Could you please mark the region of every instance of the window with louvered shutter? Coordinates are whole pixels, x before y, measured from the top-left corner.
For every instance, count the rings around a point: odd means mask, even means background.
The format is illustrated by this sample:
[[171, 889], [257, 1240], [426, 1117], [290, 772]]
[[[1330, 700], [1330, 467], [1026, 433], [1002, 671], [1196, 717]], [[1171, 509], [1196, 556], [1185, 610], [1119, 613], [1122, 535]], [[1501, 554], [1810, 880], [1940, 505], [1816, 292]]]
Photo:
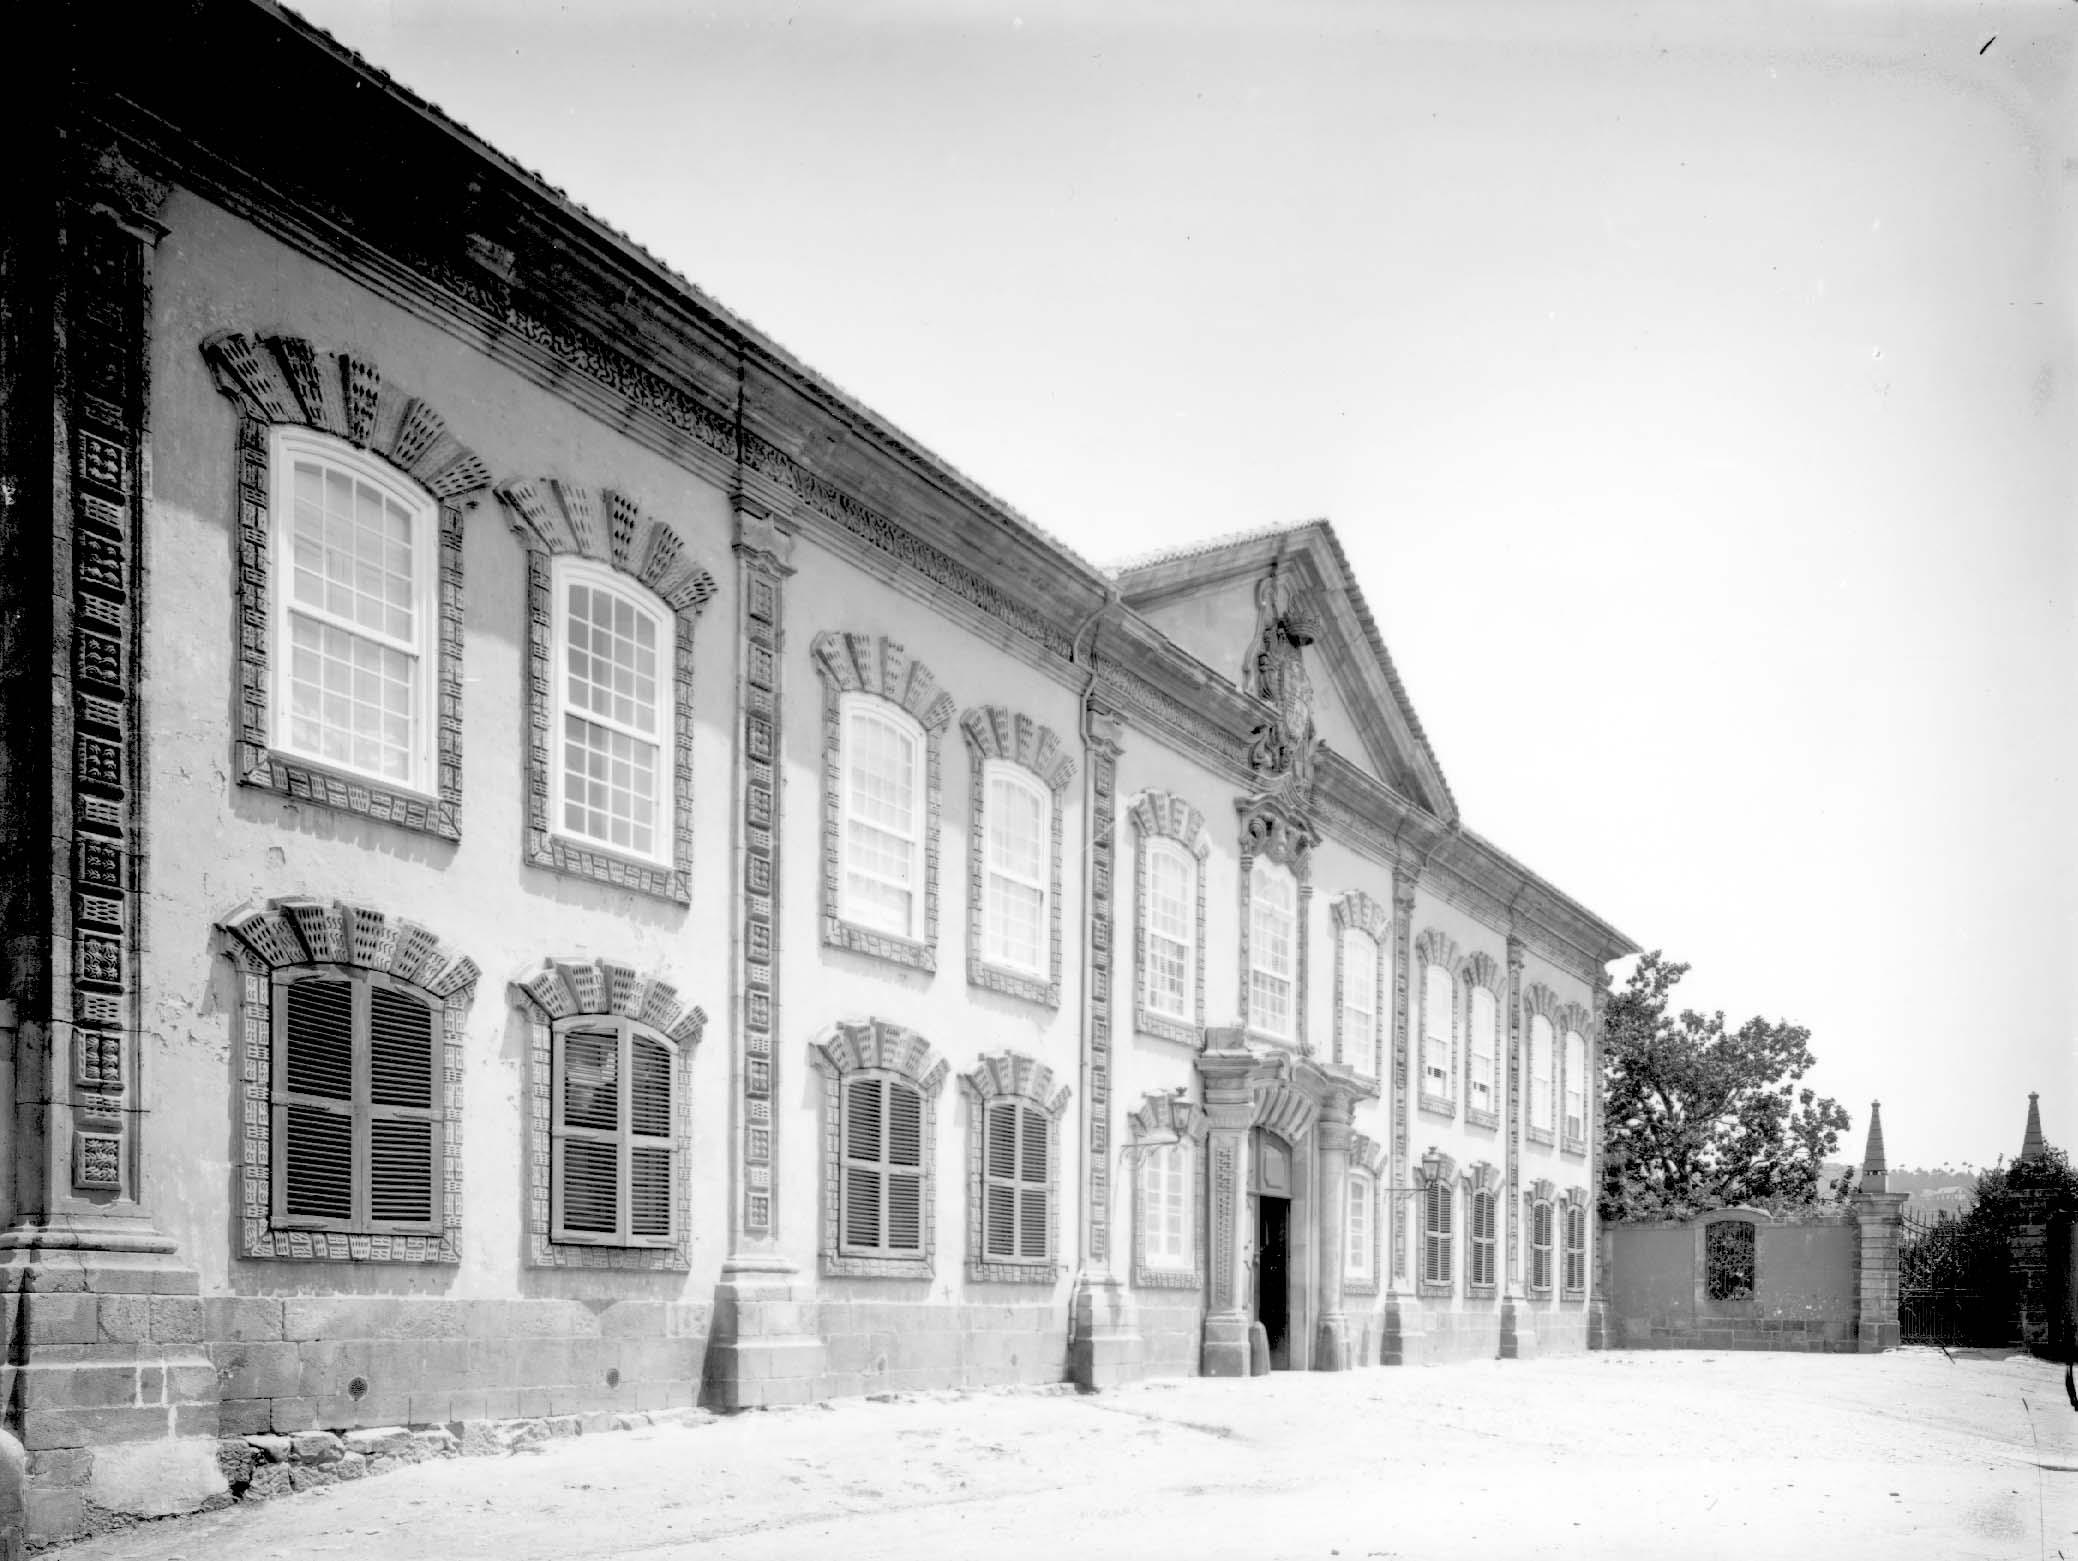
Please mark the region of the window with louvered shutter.
[[278, 974], [275, 987], [272, 1099], [274, 1222], [285, 1227], [390, 1234], [431, 1234], [442, 1226], [440, 1202], [443, 1119], [441, 1080], [442, 1015], [433, 1003], [379, 973], [331, 967]]
[[678, 1150], [675, 1129], [676, 1053], [628, 1018], [599, 1016], [572, 1021], [555, 1032], [551, 1087], [551, 1228], [554, 1241], [623, 1247], [668, 1246], [676, 1238], [673, 1188]]
[[1566, 1209], [1564, 1228], [1564, 1289], [1571, 1291], [1579, 1291], [1585, 1288], [1585, 1241], [1586, 1219], [1585, 1210], [1576, 1204]]
[[984, 1250], [985, 1258], [1040, 1261], [1049, 1258], [1048, 1218], [1050, 1197], [1048, 1119], [1042, 1111], [1011, 1101], [997, 1101], [987, 1107], [984, 1150], [983, 1206]]
[[1531, 1270], [1529, 1285], [1533, 1290], [1548, 1291], [1551, 1285], [1553, 1222], [1552, 1203], [1538, 1200], [1533, 1207], [1531, 1225]]
[[1494, 1192], [1482, 1189], [1474, 1191], [1470, 1199], [1469, 1222], [1469, 1259], [1468, 1282], [1471, 1286], [1490, 1287], [1496, 1283], [1496, 1217], [1497, 1201]]
[[1423, 1279], [1425, 1283], [1446, 1285], [1450, 1282], [1452, 1235], [1451, 1225], [1452, 1207], [1451, 1190], [1446, 1183], [1436, 1180], [1428, 1183], [1423, 1195]]
[[916, 1088], [900, 1080], [876, 1075], [851, 1076], [844, 1088], [841, 1166], [840, 1248], [852, 1254], [910, 1256], [923, 1249], [923, 1182], [925, 1171], [922, 1096]]

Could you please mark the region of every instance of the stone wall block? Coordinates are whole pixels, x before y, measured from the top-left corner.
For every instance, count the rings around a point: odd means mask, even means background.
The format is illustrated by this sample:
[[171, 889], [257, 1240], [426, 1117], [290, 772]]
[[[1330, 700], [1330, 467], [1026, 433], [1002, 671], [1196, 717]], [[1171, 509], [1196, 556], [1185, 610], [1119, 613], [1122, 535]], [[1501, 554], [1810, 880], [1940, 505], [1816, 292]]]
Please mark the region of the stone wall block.
[[222, 1396], [226, 1400], [261, 1399], [295, 1395], [301, 1391], [303, 1359], [298, 1346], [287, 1342], [221, 1343], [210, 1345], [209, 1353], [217, 1371]]
[[51, 1448], [90, 1447], [105, 1443], [122, 1443], [162, 1439], [167, 1435], [168, 1415], [164, 1405], [137, 1407], [31, 1408], [23, 1412], [21, 1439], [25, 1448], [32, 1452]]
[[149, 1341], [151, 1335], [153, 1296], [111, 1295], [100, 1297], [98, 1308], [100, 1337], [109, 1342], [133, 1344]]
[[206, 1338], [212, 1341], [278, 1341], [284, 1338], [283, 1326], [284, 1306], [280, 1299], [240, 1297], [210, 1297], [203, 1302], [203, 1322]]
[[317, 1429], [317, 1400], [313, 1397], [298, 1395], [271, 1399], [271, 1428], [275, 1433], [292, 1434]]
[[613, 1339], [634, 1338], [648, 1339], [663, 1336], [667, 1326], [667, 1304], [659, 1301], [621, 1301], [607, 1308], [598, 1315], [602, 1336]]
[[164, 1343], [199, 1344], [206, 1338], [203, 1305], [198, 1296], [158, 1295], [152, 1299], [151, 1310], [152, 1341]]
[[22, 1330], [29, 1344], [92, 1344], [100, 1339], [99, 1298], [82, 1290], [77, 1292], [35, 1292], [23, 1298], [26, 1316]]

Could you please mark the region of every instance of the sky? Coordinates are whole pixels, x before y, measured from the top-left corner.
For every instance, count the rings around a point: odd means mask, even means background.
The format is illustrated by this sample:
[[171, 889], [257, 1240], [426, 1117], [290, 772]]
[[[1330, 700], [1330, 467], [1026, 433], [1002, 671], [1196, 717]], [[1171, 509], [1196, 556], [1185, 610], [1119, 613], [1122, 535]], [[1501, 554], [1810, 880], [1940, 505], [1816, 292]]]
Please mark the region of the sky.
[[2032, 1089], [2050, 1139], [2078, 1149], [2078, 622], [2078, 4], [1587, 4], [1572, 0], [1237, 4], [601, 0], [305, 0], [299, 11], [632, 238], [1031, 519], [1094, 560], [1320, 514], [1334, 522], [1468, 824], [1650, 948], [1692, 965], [1677, 1002], [1810, 1026], [1814, 1086], [1850, 1107], [1854, 1158], [1878, 1098], [1892, 1165], [1987, 1164], [2017, 1151]]

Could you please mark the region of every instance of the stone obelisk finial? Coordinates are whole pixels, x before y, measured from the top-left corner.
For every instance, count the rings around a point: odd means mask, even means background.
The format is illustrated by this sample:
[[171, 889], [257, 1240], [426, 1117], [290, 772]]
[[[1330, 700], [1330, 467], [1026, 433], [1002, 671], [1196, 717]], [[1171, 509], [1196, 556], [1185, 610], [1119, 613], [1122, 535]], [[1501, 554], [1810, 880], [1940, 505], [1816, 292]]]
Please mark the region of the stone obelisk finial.
[[2041, 1125], [2037, 1092], [2030, 1092], [2027, 1120], [2023, 1143], [2019, 1156], [2020, 1161], [2028, 1161], [2042, 1158], [2047, 1147]]

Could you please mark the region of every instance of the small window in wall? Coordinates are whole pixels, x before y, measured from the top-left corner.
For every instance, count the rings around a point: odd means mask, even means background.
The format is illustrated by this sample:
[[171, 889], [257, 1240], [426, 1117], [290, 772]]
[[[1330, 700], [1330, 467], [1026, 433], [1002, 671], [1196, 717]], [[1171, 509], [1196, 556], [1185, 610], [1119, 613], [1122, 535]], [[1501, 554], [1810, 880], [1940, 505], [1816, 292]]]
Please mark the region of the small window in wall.
[[280, 974], [275, 983], [272, 1101], [273, 1133], [273, 1223], [277, 1228], [427, 1235], [440, 1229], [444, 1106], [441, 1014], [425, 1000], [381, 974], [365, 970], [327, 969]]
[[434, 790], [435, 671], [438, 652], [438, 518], [435, 500], [387, 464], [314, 430], [279, 425], [271, 434], [274, 520], [276, 681], [272, 743], [280, 750], [389, 787], [425, 795]]
[[1469, 1217], [1469, 1257], [1468, 1284], [1475, 1289], [1492, 1289], [1496, 1282], [1496, 1254], [1497, 1198], [1494, 1192], [1486, 1188], [1478, 1188], [1471, 1194]]
[[1491, 1116], [1498, 1116], [1497, 1062], [1498, 1052], [1498, 1007], [1494, 993], [1483, 986], [1474, 986], [1471, 993], [1470, 1012], [1470, 1045], [1468, 1109]]
[[1548, 1136], [1553, 1129], [1553, 1054], [1554, 1036], [1551, 1022], [1542, 1014], [1535, 1014], [1531, 1020], [1529, 1101], [1529, 1127]]
[[1443, 1178], [1435, 1178], [1427, 1182], [1422, 1192], [1423, 1231], [1422, 1281], [1423, 1285], [1447, 1287], [1451, 1284], [1452, 1254], [1452, 1190]]
[[1422, 1014], [1422, 1071], [1421, 1090], [1424, 1095], [1437, 1100], [1448, 1100], [1451, 1095], [1451, 1066], [1453, 993], [1451, 974], [1442, 966], [1434, 963], [1424, 966]]
[[1564, 1222], [1563, 1272], [1563, 1287], [1568, 1293], [1580, 1294], [1585, 1290], [1587, 1212], [1584, 1206], [1576, 1202], [1567, 1205]]
[[576, 843], [666, 865], [672, 857], [674, 657], [673, 616], [626, 577], [583, 558], [558, 557], [554, 566], [557, 758], [551, 769], [553, 832]]
[[1353, 1169], [1348, 1173], [1346, 1207], [1348, 1226], [1346, 1241], [1345, 1278], [1360, 1283], [1370, 1281], [1374, 1275], [1375, 1185], [1370, 1173]]
[[1178, 842], [1162, 837], [1144, 838], [1140, 849], [1145, 853], [1144, 952], [1141, 974], [1143, 1002], [1148, 1012], [1161, 1018], [1187, 1023], [1195, 1021], [1195, 974], [1198, 895], [1198, 860]]
[[1188, 1141], [1158, 1146], [1145, 1152], [1141, 1161], [1141, 1209], [1144, 1223], [1142, 1261], [1146, 1268], [1167, 1273], [1188, 1273], [1195, 1270], [1193, 1184], [1193, 1147]]
[[985, 812], [984, 958], [992, 964], [1035, 977], [1047, 974], [1050, 950], [1048, 905], [1052, 827], [1052, 794], [1028, 772], [1004, 761], [991, 760], [984, 766]]
[[1578, 1032], [1568, 1029], [1563, 1038], [1564, 1115], [1563, 1120], [1565, 1144], [1570, 1148], [1584, 1148], [1586, 1130], [1587, 1074], [1587, 1054], [1584, 1040]]
[[863, 1257], [916, 1257], [923, 1251], [923, 1193], [924, 1189], [923, 1096], [917, 1087], [901, 1079], [872, 1073], [848, 1077], [843, 1090], [841, 1228], [840, 1249], [845, 1255]]
[[1298, 932], [1296, 879], [1289, 870], [1258, 857], [1250, 867], [1249, 1026], [1281, 1041], [1296, 1037], [1296, 993]]
[[1530, 1264], [1529, 1287], [1533, 1292], [1549, 1294], [1552, 1283], [1553, 1253], [1553, 1205], [1548, 1199], [1538, 1199], [1532, 1205], [1530, 1225]]
[[1712, 1301], [1734, 1301], [1751, 1299], [1756, 1281], [1756, 1251], [1755, 1226], [1747, 1220], [1730, 1219], [1713, 1222], [1705, 1227], [1705, 1257], [1706, 1295]]
[[924, 736], [919, 726], [896, 706], [873, 697], [847, 695], [843, 703], [842, 782], [842, 871], [839, 915], [848, 922], [905, 939], [918, 939], [922, 923], [924, 815]]
[[1379, 943], [1370, 933], [1352, 926], [1340, 934], [1341, 988], [1342, 1060], [1358, 1072], [1373, 1074], [1377, 1028]]
[[1045, 1259], [1049, 1257], [1049, 1122], [1042, 1110], [1003, 1100], [988, 1108], [985, 1160], [984, 1253], [989, 1258]]
[[673, 1049], [630, 1019], [594, 1015], [555, 1033], [552, 1076], [552, 1240], [613, 1247], [669, 1247], [675, 1243], [676, 1108], [673, 1094], [677, 1069]]

